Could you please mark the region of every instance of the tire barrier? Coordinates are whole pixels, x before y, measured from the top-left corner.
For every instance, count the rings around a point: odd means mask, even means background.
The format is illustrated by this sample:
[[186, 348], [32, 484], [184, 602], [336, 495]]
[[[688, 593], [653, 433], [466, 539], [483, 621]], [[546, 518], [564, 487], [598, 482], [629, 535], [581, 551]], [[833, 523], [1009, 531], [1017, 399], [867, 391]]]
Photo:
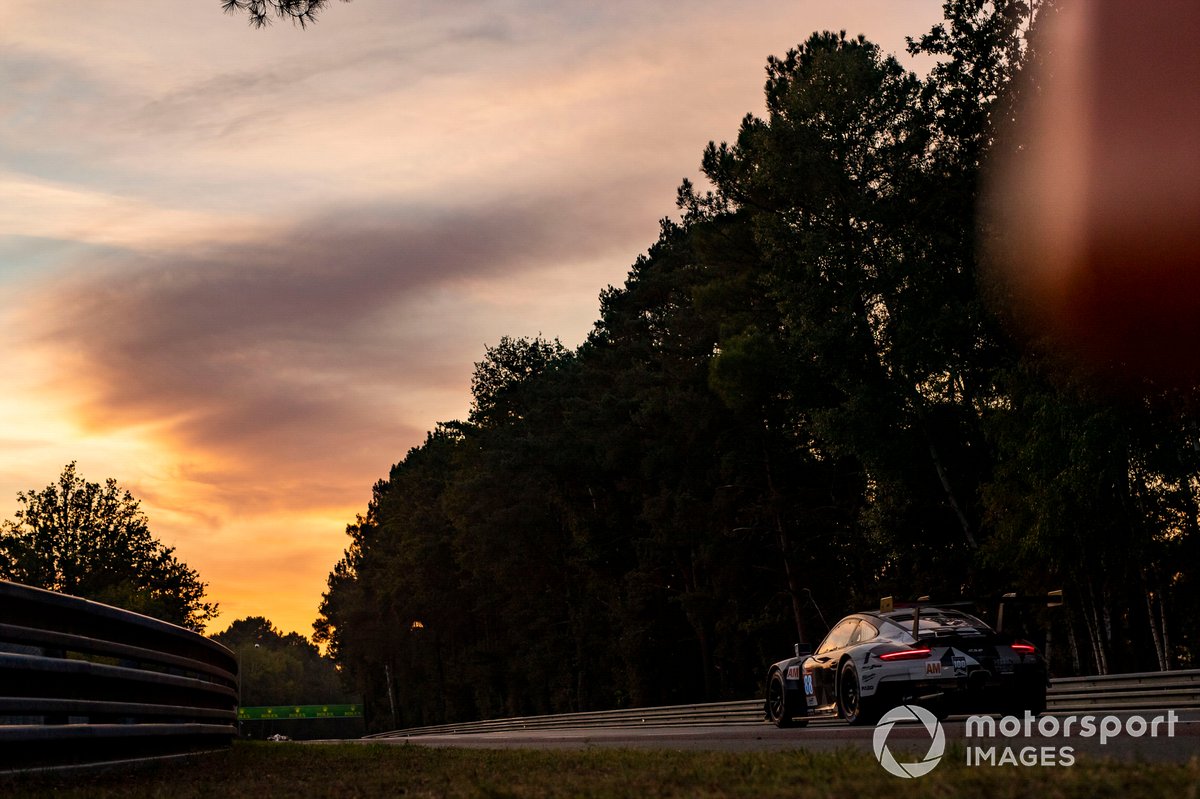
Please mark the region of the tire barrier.
[[[758, 724], [764, 721], [763, 699], [727, 702], [511, 718], [421, 727], [374, 734], [366, 738], [402, 738], [422, 736], [563, 729], [720, 724]], [[1200, 670], [1191, 670], [1053, 679], [1047, 695], [1047, 713], [1079, 710], [1139, 710], [1200, 707]]]
[[0, 770], [92, 764], [110, 761], [170, 756], [227, 748], [236, 734], [238, 668], [235, 655], [225, 647], [190, 630], [108, 605], [0, 580]]

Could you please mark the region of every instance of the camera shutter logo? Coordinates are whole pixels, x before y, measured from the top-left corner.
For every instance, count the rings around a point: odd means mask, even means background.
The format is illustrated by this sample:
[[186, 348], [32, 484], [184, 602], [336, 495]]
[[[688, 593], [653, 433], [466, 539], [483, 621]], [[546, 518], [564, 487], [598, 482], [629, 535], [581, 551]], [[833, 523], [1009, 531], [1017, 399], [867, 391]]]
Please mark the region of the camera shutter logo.
[[[944, 753], [946, 744], [944, 731], [934, 714], [924, 708], [913, 705], [903, 705], [894, 708], [886, 713], [880, 720], [875, 729], [873, 739], [873, 747], [876, 758], [884, 769], [897, 777], [912, 778], [923, 776], [933, 770], [939, 763]], [[910, 763], [899, 763], [886, 744], [888, 737], [896, 722], [920, 722], [929, 734], [931, 741], [928, 751], [922, 760]]]

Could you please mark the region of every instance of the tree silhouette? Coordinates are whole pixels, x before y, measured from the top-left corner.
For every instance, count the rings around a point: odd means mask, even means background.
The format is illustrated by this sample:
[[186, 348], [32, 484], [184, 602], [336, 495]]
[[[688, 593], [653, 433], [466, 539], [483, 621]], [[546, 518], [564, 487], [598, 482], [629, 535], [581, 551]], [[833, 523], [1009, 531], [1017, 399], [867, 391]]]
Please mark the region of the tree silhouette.
[[0, 578], [103, 602], [198, 630], [218, 614], [217, 604], [204, 602], [205, 587], [197, 573], [173, 555], [174, 550], [153, 538], [139, 501], [110, 478], [103, 485], [87, 482], [77, 475], [75, 461], [66, 465], [58, 481], [42, 490], [17, 492], [20, 507], [14, 519], [0, 523]]

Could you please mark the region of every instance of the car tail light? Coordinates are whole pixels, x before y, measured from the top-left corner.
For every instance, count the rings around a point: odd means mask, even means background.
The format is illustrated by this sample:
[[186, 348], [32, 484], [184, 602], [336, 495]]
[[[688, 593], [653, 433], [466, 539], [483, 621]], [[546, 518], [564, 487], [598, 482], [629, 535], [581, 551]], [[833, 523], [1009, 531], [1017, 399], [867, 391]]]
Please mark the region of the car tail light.
[[1011, 644], [1011, 647], [1014, 652], [1021, 654], [1032, 654], [1036, 651], [1034, 645], [1026, 641], [1017, 641]]
[[886, 661], [896, 661], [926, 659], [931, 653], [930, 647], [921, 647], [910, 649], [886, 653], [879, 655], [880, 659]]

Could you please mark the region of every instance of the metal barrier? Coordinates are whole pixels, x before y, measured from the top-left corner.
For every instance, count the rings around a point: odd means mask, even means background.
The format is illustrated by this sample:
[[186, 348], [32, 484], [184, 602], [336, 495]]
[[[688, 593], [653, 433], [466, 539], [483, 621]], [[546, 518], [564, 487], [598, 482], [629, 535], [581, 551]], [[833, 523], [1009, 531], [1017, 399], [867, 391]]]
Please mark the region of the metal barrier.
[[1075, 710], [1129, 710], [1171, 708], [1178, 709], [1200, 707], [1200, 670], [1153, 672], [1054, 679], [1047, 697], [1050, 710], [1066, 711]]
[[669, 706], [511, 718], [429, 726], [374, 734], [365, 737], [375, 738], [408, 737], [422, 735], [583, 728], [686, 725], [699, 724], [728, 724], [758, 722], [763, 720], [763, 700], [742, 700], [721, 703]]
[[236, 733], [238, 666], [232, 651], [194, 632], [158, 620], [91, 601], [0, 580], [0, 770], [103, 762], [110, 760], [164, 756], [228, 747]]
[[[696, 725], [707, 724], [758, 724], [764, 722], [763, 699], [727, 702], [511, 718], [430, 726], [373, 734], [367, 738], [399, 738], [434, 735], [584, 728]], [[1075, 710], [1138, 710], [1200, 707], [1200, 670], [1054, 679], [1046, 697], [1049, 712], [1067, 712]]]

